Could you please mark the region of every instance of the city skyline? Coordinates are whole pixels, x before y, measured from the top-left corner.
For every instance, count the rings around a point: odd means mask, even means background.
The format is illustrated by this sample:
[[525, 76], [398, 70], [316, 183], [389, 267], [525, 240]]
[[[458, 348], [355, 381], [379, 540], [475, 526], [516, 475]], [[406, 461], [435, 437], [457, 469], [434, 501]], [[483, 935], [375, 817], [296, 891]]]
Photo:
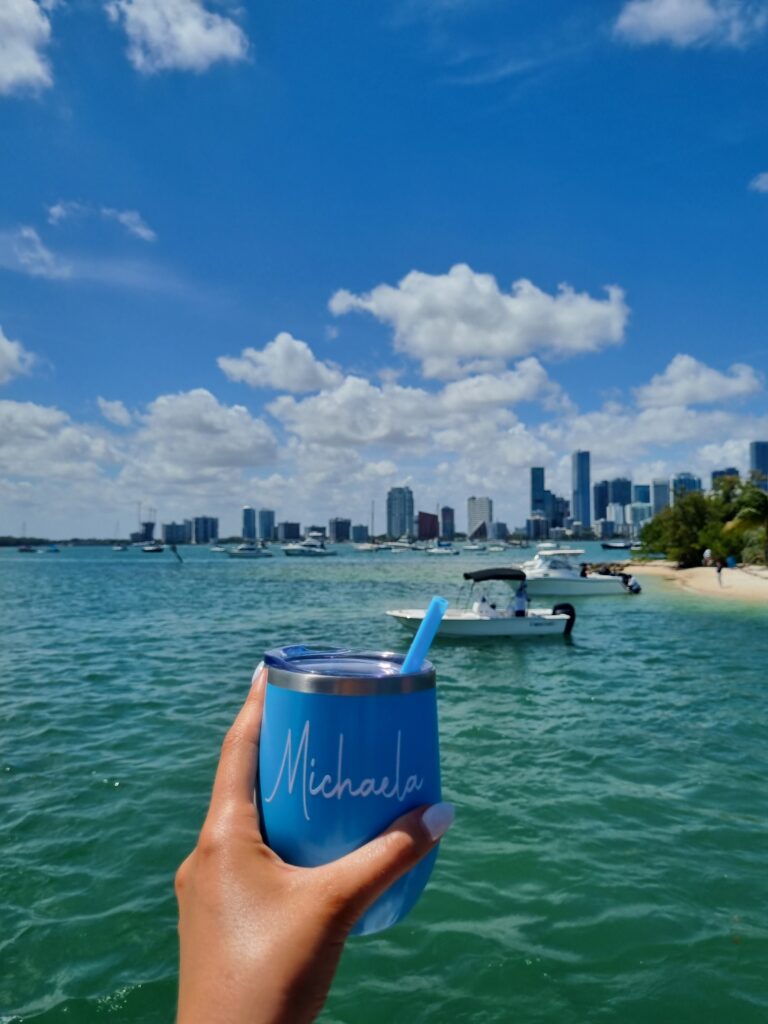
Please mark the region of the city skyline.
[[[244, 505], [241, 510], [241, 531], [221, 534], [249, 540], [297, 539], [300, 534], [319, 530], [332, 542], [366, 542], [374, 536], [452, 539], [455, 533], [470, 536], [482, 525], [489, 535], [502, 539], [509, 533], [527, 534], [528, 539], [545, 539], [553, 528], [566, 532], [572, 528], [594, 532], [597, 537], [613, 537], [613, 527], [639, 526], [675, 502], [675, 496], [690, 491], [714, 490], [719, 478], [741, 476], [737, 467], [726, 467], [712, 472], [709, 488], [694, 474], [684, 470], [669, 478], [657, 478], [649, 482], [639, 482], [627, 477], [596, 481], [590, 488], [590, 522], [587, 526], [572, 514], [568, 500], [546, 489], [546, 467], [532, 466], [530, 470], [529, 512], [523, 522], [510, 525], [494, 516], [493, 497], [472, 495], [466, 499], [467, 521], [464, 530], [456, 528], [455, 509], [446, 505], [432, 512], [418, 508], [413, 492], [407, 485], [390, 488], [386, 500], [386, 525], [383, 531], [375, 528], [373, 505], [369, 523], [355, 523], [351, 517], [333, 516], [327, 526], [317, 525], [317, 519], [305, 522], [280, 519], [275, 510]], [[183, 543], [204, 543], [219, 536], [219, 519], [205, 516], [182, 519], [180, 523], [141, 520], [142, 508], [138, 506], [139, 531], [130, 534], [132, 540], [150, 540], [154, 528], [159, 527], [164, 541]], [[758, 486], [768, 489], [768, 442], [752, 442], [750, 470], [743, 479], [754, 479]], [[588, 483], [589, 452], [581, 450], [571, 454], [572, 469], [583, 484]]]
[[[410, 485], [425, 512], [447, 504], [463, 519], [467, 495], [492, 495], [499, 519], [520, 525], [526, 516], [529, 467], [547, 465], [550, 491], [571, 500], [571, 452], [590, 450], [592, 480], [635, 476], [645, 482], [687, 469], [704, 480], [722, 466], [748, 471], [751, 440], [768, 438], [764, 325], [768, 316], [762, 257], [768, 221], [768, 166], [762, 121], [768, 24], [746, 16], [747, 2], [611, 0], [602, 5], [521, 2], [318, 5], [302, 0], [291, 10], [197, 0], [86, 4], [21, 1], [10, 6], [0, 38], [0, 130], [13, 155], [0, 165], [0, 530], [107, 536], [133, 522], [136, 502], [154, 506], [167, 521], [202, 510], [236, 534], [240, 506], [268, 501], [289, 521], [345, 515], [367, 524], [372, 499], [381, 525], [388, 488]], [[684, 33], [668, 12], [686, 9]]]

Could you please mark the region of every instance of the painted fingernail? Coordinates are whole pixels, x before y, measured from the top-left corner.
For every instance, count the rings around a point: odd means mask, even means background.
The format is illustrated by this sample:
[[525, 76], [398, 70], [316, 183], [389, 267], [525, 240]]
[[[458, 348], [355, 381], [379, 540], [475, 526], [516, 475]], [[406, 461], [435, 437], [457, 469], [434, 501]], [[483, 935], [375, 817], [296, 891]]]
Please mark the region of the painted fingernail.
[[251, 682], [252, 687], [257, 682], [261, 673], [265, 666], [262, 660], [256, 667], [253, 674]]
[[437, 841], [446, 833], [453, 823], [455, 816], [455, 807], [451, 803], [442, 802], [433, 805], [426, 810], [422, 816], [422, 822], [432, 840]]

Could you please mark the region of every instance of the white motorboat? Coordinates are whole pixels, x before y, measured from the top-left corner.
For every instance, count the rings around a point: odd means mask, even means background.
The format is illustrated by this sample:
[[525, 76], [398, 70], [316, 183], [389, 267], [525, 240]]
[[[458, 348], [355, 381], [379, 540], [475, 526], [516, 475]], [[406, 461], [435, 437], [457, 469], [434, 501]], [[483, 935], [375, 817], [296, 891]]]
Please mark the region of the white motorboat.
[[112, 550], [120, 552], [128, 550], [128, 545], [123, 543], [117, 543], [112, 546]]
[[227, 553], [228, 549], [224, 546], [220, 544], [213, 544], [209, 546], [209, 551], [216, 553]]
[[452, 544], [444, 542], [439, 542], [432, 546], [428, 547], [425, 552], [429, 555], [436, 556], [459, 555], [460, 553], [458, 549], [453, 547]]
[[591, 572], [587, 571], [586, 565], [578, 560], [585, 554], [584, 549], [550, 548], [540, 548], [534, 558], [523, 563], [521, 567], [526, 574], [528, 591], [533, 596], [600, 596], [639, 593], [642, 588], [629, 573]]
[[164, 552], [165, 548], [163, 544], [159, 542], [152, 542], [146, 544], [142, 546], [142, 551], [145, 553], [160, 553]]
[[[465, 578], [473, 583], [466, 600], [469, 607], [462, 609], [447, 609], [438, 629], [438, 637], [471, 639], [504, 638], [539, 638], [571, 634], [577, 614], [570, 603], [556, 604], [551, 610], [542, 608], [530, 609], [519, 615], [509, 606], [510, 596], [505, 601], [491, 602], [484, 595], [481, 601], [472, 602], [474, 586], [479, 583], [485, 586], [498, 582], [514, 585], [524, 582], [527, 574], [514, 566], [463, 573]], [[427, 609], [395, 609], [385, 613], [413, 633], [419, 628]]]
[[486, 545], [474, 543], [468, 543], [464, 544], [462, 550], [469, 553], [485, 553], [487, 549], [486, 550]]
[[283, 546], [282, 549], [285, 554], [290, 556], [313, 557], [322, 557], [335, 556], [337, 552], [326, 548], [324, 540], [321, 534], [311, 533], [303, 541], [288, 544]]
[[272, 557], [272, 553], [265, 548], [257, 545], [251, 542], [245, 542], [230, 550], [226, 550], [226, 554], [231, 558], [248, 559], [260, 559]]

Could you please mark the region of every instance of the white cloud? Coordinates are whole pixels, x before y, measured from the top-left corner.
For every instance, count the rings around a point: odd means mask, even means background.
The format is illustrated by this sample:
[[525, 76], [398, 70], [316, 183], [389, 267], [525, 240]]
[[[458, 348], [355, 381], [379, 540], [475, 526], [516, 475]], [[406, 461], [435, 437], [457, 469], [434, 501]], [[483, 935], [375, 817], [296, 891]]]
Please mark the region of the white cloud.
[[0, 401], [0, 472], [24, 478], [58, 479], [69, 482], [101, 476], [101, 466], [115, 462], [119, 453], [108, 436], [99, 431], [81, 424], [74, 423], [66, 413], [54, 407], [44, 406], [29, 402]]
[[762, 193], [768, 193], [768, 172], [761, 172], [751, 180], [749, 186], [750, 190]]
[[412, 271], [395, 286], [380, 284], [367, 294], [356, 295], [342, 289], [333, 296], [328, 306], [336, 316], [353, 311], [366, 311], [394, 328], [395, 348], [421, 361], [425, 377], [450, 379], [476, 372], [492, 372], [501, 369], [508, 361], [535, 351], [560, 355], [591, 352], [622, 341], [629, 313], [621, 288], [608, 286], [606, 299], [595, 299], [563, 283], [552, 296], [525, 279], [516, 281], [508, 294], [500, 290], [493, 275], [476, 273], [468, 266], [460, 263], [441, 276]]
[[742, 46], [765, 28], [768, 21], [764, 4], [745, 0], [629, 0], [622, 9], [614, 27], [615, 33], [629, 42], [640, 44], [667, 43], [677, 47], [700, 46], [710, 44]]
[[762, 381], [754, 369], [746, 364], [733, 364], [725, 374], [687, 355], [678, 353], [663, 372], [654, 376], [649, 383], [636, 389], [635, 394], [638, 405], [642, 407], [658, 408], [702, 404], [716, 404], [736, 398], [752, 395], [762, 390]]
[[50, 67], [44, 52], [50, 40], [51, 30], [50, 22], [40, 5], [33, 0], [3, 0], [0, 4], [0, 96], [25, 91], [36, 91], [52, 86], [52, 77]]
[[132, 235], [144, 241], [152, 242], [156, 240], [156, 233], [144, 220], [139, 212], [132, 210], [119, 210], [102, 206], [101, 213], [103, 217], [116, 221]]
[[87, 209], [86, 205], [78, 201], [70, 200], [61, 200], [47, 208], [48, 218], [48, 223], [54, 226], [58, 225], [66, 220], [84, 213]]
[[195, 481], [218, 478], [232, 471], [265, 465], [273, 460], [277, 451], [276, 439], [264, 421], [253, 417], [245, 407], [240, 405], [229, 406], [222, 404], [206, 389], [198, 388], [187, 392], [160, 396], [149, 404], [141, 427], [135, 436], [134, 452], [131, 473], [162, 487], [163, 481]]
[[333, 387], [342, 382], [342, 375], [338, 370], [316, 359], [309, 346], [303, 341], [296, 339], [288, 332], [281, 332], [260, 351], [251, 347], [242, 350], [240, 357], [221, 356], [217, 361], [220, 368], [230, 380], [246, 383], [255, 388], [267, 388], [295, 393], [316, 391]]
[[99, 396], [97, 402], [100, 410], [105, 419], [117, 425], [127, 427], [132, 423], [133, 419], [132, 415], [121, 400], [107, 400]]
[[74, 200], [60, 200], [47, 208], [49, 225], [57, 226], [67, 220], [80, 217], [99, 215], [105, 219], [113, 221], [121, 225], [128, 233], [145, 241], [151, 242], [156, 240], [157, 234], [146, 222], [140, 213], [135, 210], [122, 210], [105, 206], [97, 207], [93, 204]]
[[415, 444], [428, 448], [440, 436], [447, 439], [446, 424], [451, 424], [459, 439], [480, 414], [494, 422], [505, 419], [507, 406], [525, 401], [546, 400], [558, 389], [536, 358], [522, 360], [514, 369], [494, 376], [485, 374], [450, 383], [436, 393], [387, 381], [381, 387], [360, 376], [348, 375], [338, 387], [301, 400], [285, 395], [278, 397], [268, 407], [269, 412], [303, 441], [353, 447], [387, 445], [411, 450]]
[[0, 268], [12, 270], [32, 276], [53, 279], [62, 279], [70, 276], [72, 269], [46, 247], [36, 230], [29, 226], [23, 226], [11, 232], [0, 232]]
[[123, 26], [128, 37], [128, 57], [135, 68], [142, 73], [150, 74], [172, 69], [202, 72], [218, 61], [235, 61], [245, 59], [248, 47], [247, 38], [241, 28], [231, 19], [207, 10], [200, 0], [109, 0], [105, 7], [110, 18]]
[[11, 340], [5, 335], [0, 325], [0, 385], [6, 383], [15, 377], [29, 372], [35, 361], [34, 354], [25, 349], [20, 342]]

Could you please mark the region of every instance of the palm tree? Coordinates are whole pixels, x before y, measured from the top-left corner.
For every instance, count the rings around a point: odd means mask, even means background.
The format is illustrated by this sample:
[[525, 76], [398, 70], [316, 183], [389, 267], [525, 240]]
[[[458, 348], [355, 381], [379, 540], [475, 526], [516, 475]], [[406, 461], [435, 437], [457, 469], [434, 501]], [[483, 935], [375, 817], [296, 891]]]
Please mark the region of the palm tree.
[[726, 530], [740, 526], [764, 529], [764, 554], [765, 564], [768, 565], [768, 493], [753, 485], [746, 487], [739, 502], [740, 508], [738, 512], [732, 520], [726, 524]]

